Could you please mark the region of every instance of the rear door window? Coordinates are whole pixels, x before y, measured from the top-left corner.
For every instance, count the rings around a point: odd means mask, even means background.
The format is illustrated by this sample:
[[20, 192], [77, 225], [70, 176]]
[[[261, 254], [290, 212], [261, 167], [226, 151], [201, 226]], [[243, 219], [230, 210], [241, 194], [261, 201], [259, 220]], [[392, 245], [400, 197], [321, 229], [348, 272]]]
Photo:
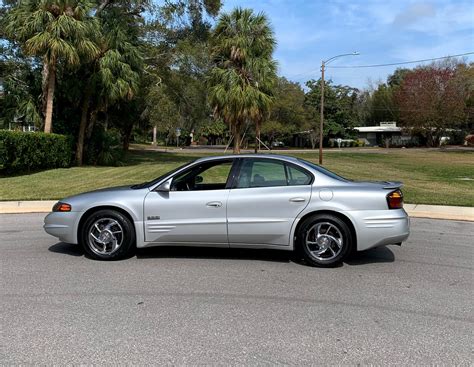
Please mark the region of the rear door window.
[[289, 186], [308, 185], [312, 183], [312, 175], [304, 169], [285, 162], [272, 159], [244, 159], [237, 180], [235, 187], [240, 188], [274, 187], [277, 186]]

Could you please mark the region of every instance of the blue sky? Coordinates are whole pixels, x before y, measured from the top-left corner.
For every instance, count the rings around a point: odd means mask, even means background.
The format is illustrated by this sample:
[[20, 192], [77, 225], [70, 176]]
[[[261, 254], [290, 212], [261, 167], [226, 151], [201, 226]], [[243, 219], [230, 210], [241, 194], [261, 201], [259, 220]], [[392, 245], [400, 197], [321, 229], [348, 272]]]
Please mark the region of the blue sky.
[[[474, 51], [474, 0], [456, 0], [449, 1], [371, 0], [350, 1], [338, 0], [260, 0], [256, 1], [244, 0], [224, 0], [224, 12], [237, 6], [251, 8], [258, 12], [262, 11], [267, 15], [275, 32], [278, 44], [275, 57], [279, 64], [279, 74], [289, 79], [303, 83], [310, 78], [319, 78], [321, 61], [338, 54], [356, 51], [360, 52], [360, 56], [342, 58], [332, 62], [331, 65], [361, 65], [400, 62], [444, 56]], [[385, 79], [396, 67], [385, 67], [366, 69], [327, 69], [327, 77], [332, 78], [335, 83], [345, 84], [360, 88], [365, 88]], [[474, 55], [470, 55], [466, 60], [474, 62]]]

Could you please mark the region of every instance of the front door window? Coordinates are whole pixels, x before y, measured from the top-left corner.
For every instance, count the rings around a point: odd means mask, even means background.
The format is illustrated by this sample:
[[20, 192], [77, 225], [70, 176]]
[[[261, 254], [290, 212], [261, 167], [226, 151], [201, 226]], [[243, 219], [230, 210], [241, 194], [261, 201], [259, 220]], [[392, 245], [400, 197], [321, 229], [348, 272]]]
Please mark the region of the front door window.
[[211, 190], [218, 190], [225, 189], [232, 165], [232, 161], [228, 161], [210, 162], [195, 166], [179, 174], [173, 178], [171, 186], [171, 191], [188, 191]]

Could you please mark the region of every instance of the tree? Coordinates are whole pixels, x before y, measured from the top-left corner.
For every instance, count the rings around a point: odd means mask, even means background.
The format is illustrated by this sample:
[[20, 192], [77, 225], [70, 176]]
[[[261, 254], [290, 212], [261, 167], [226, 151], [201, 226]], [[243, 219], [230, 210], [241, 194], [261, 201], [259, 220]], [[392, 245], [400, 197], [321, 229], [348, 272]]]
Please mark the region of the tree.
[[[324, 105], [324, 136], [330, 136], [346, 138], [353, 137], [352, 129], [358, 121], [359, 108], [358, 103], [360, 93], [358, 89], [347, 86], [339, 85], [334, 85], [330, 79], [329, 81], [325, 82], [324, 95], [325, 104]], [[312, 114], [310, 118], [313, 123], [311, 129], [313, 133], [311, 137], [313, 150], [316, 142], [315, 131], [319, 131], [319, 117], [321, 93], [321, 80], [311, 80], [306, 83], [309, 90], [306, 94], [306, 105]]]
[[165, 141], [167, 146], [171, 134], [178, 128], [181, 119], [176, 105], [168, 96], [168, 94], [164, 91], [164, 87], [153, 88], [149, 93], [147, 100], [146, 116], [149, 120], [157, 133], [165, 134]]
[[66, 0], [46, 1], [21, 1], [6, 13], [5, 29], [8, 36], [19, 42], [27, 55], [40, 57], [43, 62], [43, 97], [45, 101], [45, 117], [44, 132], [51, 132], [52, 126], [53, 103], [56, 81], [56, 70], [59, 62], [63, 62], [68, 65], [74, 66], [80, 63], [81, 58], [93, 58], [98, 52], [98, 46], [91, 40], [97, 35], [97, 22], [90, 16], [92, 5], [89, 1], [82, 0], [70, 1]]
[[396, 88], [400, 86], [403, 82], [404, 77], [410, 72], [410, 69], [402, 68], [397, 68], [393, 73], [387, 77], [387, 85], [392, 88]]
[[474, 133], [474, 63], [466, 64], [462, 63], [458, 65], [457, 64], [455, 80], [454, 83], [456, 83], [460, 89], [465, 97], [465, 112], [467, 123], [466, 129], [466, 133]]
[[299, 84], [294, 82], [289, 81], [283, 77], [279, 77], [274, 90], [274, 101], [271, 107], [269, 118], [262, 126], [262, 131], [271, 144], [277, 137], [284, 137], [305, 129], [308, 121], [307, 111], [305, 105], [305, 93]]
[[398, 105], [394, 97], [395, 91], [397, 87], [393, 86], [393, 88], [390, 83], [386, 84], [382, 83], [378, 85], [377, 89], [372, 92], [370, 99], [369, 115], [369, 119], [372, 124], [378, 124], [383, 121], [399, 121], [399, 112]]
[[145, 93], [145, 110], [143, 115], [150, 126], [155, 127], [161, 135], [167, 140], [174, 134], [176, 128], [180, 127], [184, 132], [199, 131], [201, 126], [207, 126], [213, 123], [212, 111], [207, 100], [208, 87], [204, 81], [212, 65], [210, 54], [209, 39], [211, 31], [211, 24], [208, 20], [216, 16], [222, 3], [218, 0], [171, 1], [167, 0], [154, 14], [158, 16], [146, 25], [144, 37], [147, 41], [144, 48], [146, 69], [143, 76]]
[[21, 121], [30, 125], [41, 126], [42, 122], [40, 114], [39, 101], [37, 97], [40, 93], [41, 81], [38, 77], [37, 69], [31, 59], [24, 56], [20, 49], [7, 42], [0, 46], [0, 98], [2, 102], [0, 120], [0, 128], [7, 128], [11, 127], [11, 122]]
[[428, 146], [436, 146], [441, 136], [445, 135], [447, 129], [455, 129], [467, 127], [466, 103], [468, 96], [468, 89], [457, 81], [457, 66], [434, 64], [428, 67], [419, 67], [406, 74], [401, 85], [396, 94], [396, 99], [400, 109], [400, 119], [404, 127], [409, 128], [411, 132], [420, 134], [426, 139]]
[[[142, 57], [139, 47], [137, 24], [137, 20], [133, 14], [135, 10], [141, 11], [141, 1], [133, 2], [114, 2], [103, 8], [98, 8], [95, 14], [99, 27], [97, 42], [100, 46], [100, 52], [85, 65], [83, 75], [87, 80], [84, 90], [81, 108], [81, 117], [76, 148], [76, 159], [78, 166], [83, 164], [84, 141], [87, 129], [91, 134], [99, 110], [105, 111], [114, 103], [131, 101], [137, 92], [140, 79], [139, 74], [142, 68]], [[124, 142], [128, 141], [132, 128], [128, 126], [133, 120], [123, 118], [129, 123], [123, 126]], [[124, 144], [124, 148], [128, 149], [128, 144]]]
[[212, 51], [216, 66], [211, 71], [209, 79], [210, 91], [210, 102], [215, 114], [226, 122], [230, 127], [234, 142], [234, 153], [240, 153], [241, 133], [242, 126], [250, 121], [256, 122], [256, 129], [259, 129], [260, 123], [264, 118], [272, 102], [271, 92], [276, 78], [276, 64], [272, 58], [275, 42], [274, 36], [267, 19], [262, 13], [255, 15], [252, 10], [237, 8], [230, 13], [226, 13], [220, 16], [213, 35]]

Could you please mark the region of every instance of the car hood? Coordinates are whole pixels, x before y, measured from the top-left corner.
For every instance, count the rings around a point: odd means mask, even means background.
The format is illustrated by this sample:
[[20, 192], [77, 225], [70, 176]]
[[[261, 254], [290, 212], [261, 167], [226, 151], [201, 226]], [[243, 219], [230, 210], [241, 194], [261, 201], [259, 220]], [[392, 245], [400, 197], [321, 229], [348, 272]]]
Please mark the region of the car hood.
[[106, 201], [111, 202], [115, 201], [119, 198], [123, 197], [127, 197], [136, 193], [140, 195], [140, 191], [149, 191], [149, 188], [139, 189], [132, 189], [131, 186], [133, 185], [125, 185], [123, 186], [119, 186], [99, 189], [70, 196], [60, 200], [61, 202], [65, 202], [70, 204], [75, 208], [81, 208], [91, 203], [103, 202]]
[[117, 191], [132, 190], [131, 185], [126, 185], [122, 186], [119, 186], [104, 188], [99, 189], [82, 193], [69, 197], [70, 198], [76, 197], [93, 194], [100, 193], [112, 192]]

